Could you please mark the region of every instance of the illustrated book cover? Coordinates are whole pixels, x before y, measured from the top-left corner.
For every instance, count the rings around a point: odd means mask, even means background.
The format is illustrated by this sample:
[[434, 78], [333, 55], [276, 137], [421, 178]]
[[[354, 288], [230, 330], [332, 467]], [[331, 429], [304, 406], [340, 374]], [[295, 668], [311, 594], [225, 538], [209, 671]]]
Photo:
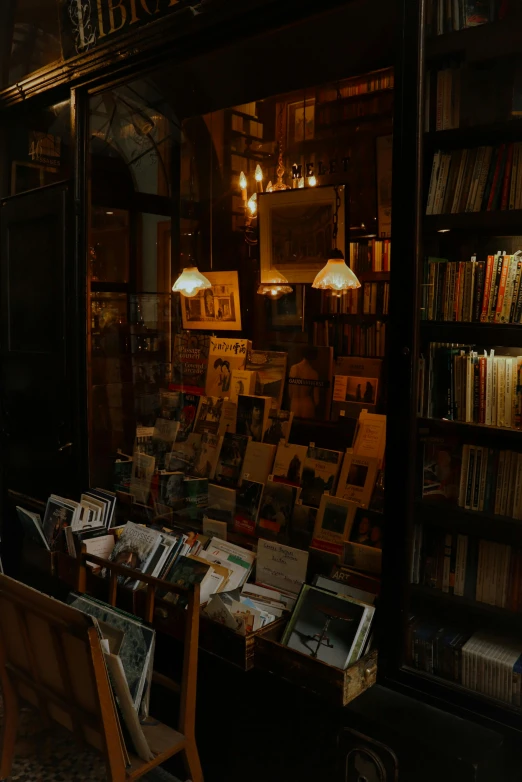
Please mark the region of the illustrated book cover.
[[256, 377], [255, 394], [262, 396], [269, 396], [271, 399], [271, 407], [277, 409], [281, 407], [287, 370], [287, 353], [282, 351], [260, 350], [251, 349], [249, 352], [246, 366], [247, 370], [254, 372]]
[[212, 337], [210, 343], [208, 366], [205, 389], [207, 396], [211, 396], [223, 398], [230, 396], [232, 375], [233, 370], [245, 370], [248, 351], [251, 345], [250, 340]]
[[239, 394], [237, 404], [236, 432], [243, 435], [250, 436], [253, 442], [261, 443], [264, 435], [268, 427], [269, 415], [272, 401], [270, 397]]
[[337, 497], [355, 502], [360, 506], [367, 508], [370, 504], [371, 499], [378, 471], [378, 459], [375, 457], [365, 457], [357, 456], [353, 453], [353, 449], [348, 449], [344, 456], [343, 462], [336, 493]]
[[342, 456], [342, 452], [310, 446], [307, 451], [301, 476], [301, 484], [302, 490], [300, 496], [301, 501], [306, 505], [319, 506], [321, 498], [324, 493], [334, 494]]
[[357, 508], [355, 503], [326, 495], [322, 496], [316, 519], [312, 542], [312, 547], [340, 557], [343, 555], [344, 545], [349, 539]]
[[333, 400], [332, 402], [331, 419], [336, 420], [341, 416], [346, 416], [358, 419], [361, 409], [365, 408], [371, 413], [376, 412], [379, 395], [379, 388], [382, 364], [382, 360], [378, 359], [351, 357], [340, 357], [335, 361], [334, 368]]
[[215, 474], [215, 482], [220, 485], [231, 488], [236, 488], [241, 477], [243, 464], [247, 446], [250, 438], [242, 435], [226, 433], [223, 438]]

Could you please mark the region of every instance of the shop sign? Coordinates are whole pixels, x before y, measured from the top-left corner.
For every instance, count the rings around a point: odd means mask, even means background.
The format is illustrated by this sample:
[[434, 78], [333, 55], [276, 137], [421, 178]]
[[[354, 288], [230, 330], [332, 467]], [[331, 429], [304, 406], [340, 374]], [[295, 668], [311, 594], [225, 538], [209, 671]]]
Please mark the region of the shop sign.
[[129, 33], [141, 25], [154, 21], [183, 7], [187, 4], [181, 0], [60, 0], [61, 25], [63, 54], [65, 59], [87, 52], [99, 45], [110, 41], [122, 34]]

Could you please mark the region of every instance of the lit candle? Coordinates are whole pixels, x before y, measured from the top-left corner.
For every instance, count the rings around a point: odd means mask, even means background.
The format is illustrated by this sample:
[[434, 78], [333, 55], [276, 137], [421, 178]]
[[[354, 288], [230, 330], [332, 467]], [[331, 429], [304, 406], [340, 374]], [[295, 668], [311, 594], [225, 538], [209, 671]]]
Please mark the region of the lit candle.
[[258, 164], [255, 171], [255, 179], [257, 186], [257, 192], [263, 192], [263, 187], [262, 183], [263, 179], [263, 172], [261, 167], [260, 164]]
[[239, 179], [239, 185], [241, 190], [242, 198], [244, 205], [246, 206], [248, 200], [247, 193], [247, 180], [245, 175], [243, 171], [241, 171]]

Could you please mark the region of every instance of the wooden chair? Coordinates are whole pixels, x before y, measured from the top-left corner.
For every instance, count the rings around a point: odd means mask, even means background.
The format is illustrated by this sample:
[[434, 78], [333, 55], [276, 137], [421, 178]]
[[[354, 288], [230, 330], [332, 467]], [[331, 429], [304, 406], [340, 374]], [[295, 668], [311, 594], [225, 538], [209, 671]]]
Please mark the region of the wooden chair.
[[[126, 765], [124, 746], [114, 701], [97, 630], [91, 618], [74, 609], [8, 577], [0, 575], [0, 681], [4, 702], [4, 720], [0, 735], [0, 779], [5, 779], [11, 773], [18, 727], [20, 698], [38, 709], [46, 726], [54, 721], [73, 732], [76, 738], [88, 743], [104, 753], [108, 780], [118, 782], [137, 779], [179, 752], [192, 782], [204, 782], [195, 739], [195, 717], [199, 616], [199, 584], [189, 591], [143, 575], [137, 571], [110, 563], [112, 593], [116, 594], [117, 575], [122, 574], [147, 582], [147, 610], [151, 617], [154, 609], [154, 589], [158, 586], [168, 591], [187, 595], [188, 599], [178, 732], [158, 722], [142, 727], [155, 758], [147, 763], [130, 753], [130, 765]], [[81, 582], [85, 560], [83, 551], [78, 571]], [[105, 561], [89, 555], [88, 560], [107, 566]]]

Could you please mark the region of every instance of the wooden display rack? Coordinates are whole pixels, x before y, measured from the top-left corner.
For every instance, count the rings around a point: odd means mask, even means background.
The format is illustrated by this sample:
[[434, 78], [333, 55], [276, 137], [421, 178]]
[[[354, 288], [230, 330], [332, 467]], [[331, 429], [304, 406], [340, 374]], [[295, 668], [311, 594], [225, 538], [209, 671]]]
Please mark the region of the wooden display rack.
[[[77, 559], [61, 552], [55, 552], [52, 561], [54, 572], [60, 581], [76, 591], [85, 592], [135, 614], [150, 623], [158, 631], [182, 641], [187, 614], [184, 609], [164, 600], [157, 600], [151, 610], [149, 591], [141, 590], [130, 590], [117, 585], [117, 579], [110, 585], [107, 579], [94, 574], [86, 564], [87, 561], [106, 567], [108, 563], [84, 552]], [[258, 638], [268, 631], [268, 627], [244, 636], [200, 614], [199, 648], [245, 671], [251, 670], [255, 665], [256, 643]], [[164, 587], [166, 583], [151, 577], [141, 579], [151, 585]], [[280, 619], [269, 626], [282, 628], [286, 620]]]
[[[117, 575], [130, 576], [147, 584], [147, 610], [151, 616], [154, 610], [155, 589], [158, 584], [170, 592], [186, 596], [187, 600], [183, 670], [180, 688], [179, 732], [155, 721], [141, 727], [155, 759], [146, 762], [129, 752], [130, 765], [126, 765], [124, 744], [98, 633], [90, 616], [0, 574], [0, 678], [5, 712], [0, 738], [0, 779], [10, 776], [14, 756], [19, 714], [19, 697], [39, 709], [44, 725], [49, 726], [53, 720], [71, 731], [79, 741], [88, 743], [104, 753], [109, 782], [124, 782], [137, 779], [176, 754], [181, 753], [192, 782], [204, 782], [195, 739], [195, 714], [197, 675], [199, 584], [190, 590], [160, 582], [155, 583], [139, 572], [110, 563], [111, 593], [115, 598]], [[81, 578], [77, 587], [83, 592]]]
[[310, 691], [336, 706], [344, 707], [376, 683], [377, 673], [377, 650], [373, 650], [344, 671], [279, 643], [283, 628], [271, 625], [265, 633], [257, 639], [256, 667], [272, 673], [302, 688]]

